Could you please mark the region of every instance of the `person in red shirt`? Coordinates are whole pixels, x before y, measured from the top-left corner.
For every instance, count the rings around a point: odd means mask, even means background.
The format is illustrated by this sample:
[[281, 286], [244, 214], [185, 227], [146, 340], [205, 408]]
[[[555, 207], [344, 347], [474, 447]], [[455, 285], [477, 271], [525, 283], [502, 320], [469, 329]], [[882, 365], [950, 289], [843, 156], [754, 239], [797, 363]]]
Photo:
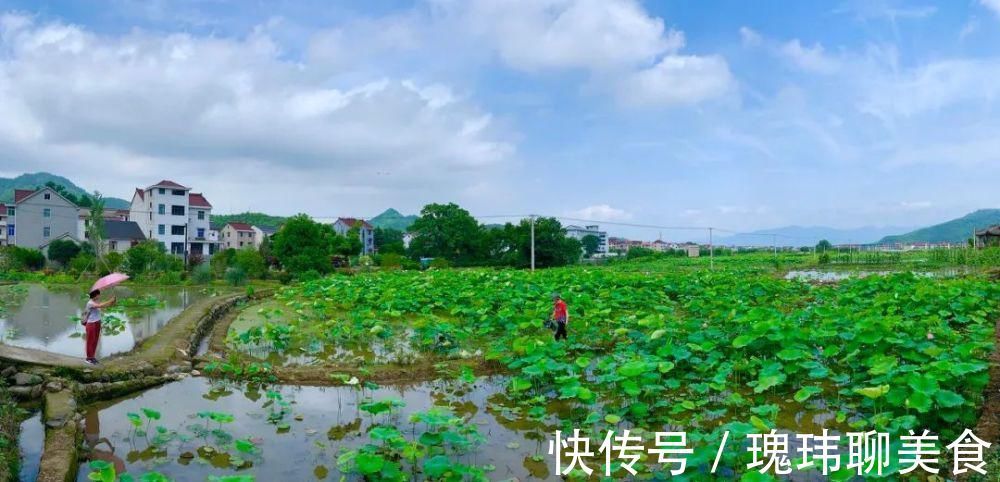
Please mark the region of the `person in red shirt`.
[[553, 296], [554, 307], [552, 317], [552, 319], [556, 322], [557, 326], [555, 334], [555, 340], [566, 339], [567, 335], [566, 326], [568, 322], [568, 313], [567, 306], [565, 302], [558, 293], [554, 293]]

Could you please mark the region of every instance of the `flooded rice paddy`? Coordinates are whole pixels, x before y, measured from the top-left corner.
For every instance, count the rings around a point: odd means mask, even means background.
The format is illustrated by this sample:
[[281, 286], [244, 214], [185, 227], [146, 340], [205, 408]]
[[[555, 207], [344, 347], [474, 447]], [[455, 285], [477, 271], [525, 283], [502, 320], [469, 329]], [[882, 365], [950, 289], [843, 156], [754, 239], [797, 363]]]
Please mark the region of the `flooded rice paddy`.
[[[84, 350], [83, 329], [78, 320], [86, 303], [86, 287], [74, 285], [62, 286], [45, 286], [34, 283], [0, 287], [0, 343], [26, 348], [37, 349], [70, 356], [81, 356]], [[159, 331], [173, 318], [194, 302], [208, 295], [200, 289], [163, 287], [157, 288], [118, 287], [111, 292], [119, 298], [119, 306], [105, 310], [105, 328], [98, 349], [98, 356], [103, 357], [131, 350], [137, 343]], [[109, 318], [116, 318], [122, 322], [113, 328]]]

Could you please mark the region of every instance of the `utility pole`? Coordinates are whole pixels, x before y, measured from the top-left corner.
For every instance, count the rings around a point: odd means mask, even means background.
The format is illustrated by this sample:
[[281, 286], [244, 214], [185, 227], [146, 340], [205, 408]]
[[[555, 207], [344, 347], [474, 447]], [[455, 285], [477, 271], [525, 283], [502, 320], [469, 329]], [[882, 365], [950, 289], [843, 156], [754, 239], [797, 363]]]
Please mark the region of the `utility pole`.
[[708, 228], [709, 233], [709, 237], [710, 259], [710, 269], [714, 269], [714, 256], [713, 233], [713, 227]]
[[534, 272], [535, 270], [535, 215], [529, 215], [530, 223], [531, 250], [531, 271]]

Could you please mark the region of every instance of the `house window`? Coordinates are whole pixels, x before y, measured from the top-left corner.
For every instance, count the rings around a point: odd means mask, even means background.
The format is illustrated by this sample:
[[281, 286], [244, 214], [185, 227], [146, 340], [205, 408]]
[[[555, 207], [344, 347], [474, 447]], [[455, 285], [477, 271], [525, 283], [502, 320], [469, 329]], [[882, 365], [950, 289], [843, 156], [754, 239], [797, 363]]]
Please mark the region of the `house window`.
[[205, 212], [200, 210], [197, 213], [197, 219], [200, 220], [204, 220], [205, 216]]
[[50, 200], [50, 193], [45, 193], [43, 196], [45, 200]]
[[198, 228], [197, 231], [197, 237], [200, 238], [204, 238], [205, 234], [205, 229], [203, 228]]
[[159, 204], [158, 207], [158, 214], [163, 215], [165, 214], [165, 205], [163, 204]]
[[15, 208], [13, 207], [9, 207], [8, 206], [7, 211], [9, 217], [13, 217], [15, 213]]
[[43, 211], [43, 217], [46, 218], [50, 218], [51, 216], [51, 209], [49, 208], [44, 208]]
[[50, 237], [50, 227], [46, 226], [47, 227], [43, 227], [43, 237], [46, 238]]
[[109, 247], [111, 251], [116, 251], [117, 249], [117, 241], [113, 240], [109, 241]]
[[165, 189], [163, 188], [159, 188], [158, 191], [158, 193], [162, 195], [163, 194], [165, 194]]
[[15, 225], [13, 224], [8, 224], [7, 229], [7, 235], [10, 236], [14, 236], [15, 232]]
[[158, 226], [158, 234], [161, 235], [165, 235], [165, 225], [161, 224], [159, 225]]
[[183, 225], [172, 225], [171, 228], [171, 234], [174, 235], [184, 235], [185, 233], [185, 226]]
[[171, 214], [174, 215], [184, 215], [185, 213], [185, 207], [182, 205], [172, 205], [171, 210]]
[[173, 195], [182, 196], [185, 194], [185, 190], [173, 189], [172, 192]]
[[240, 248], [241, 247], [245, 244], [241, 241], [239, 243]]

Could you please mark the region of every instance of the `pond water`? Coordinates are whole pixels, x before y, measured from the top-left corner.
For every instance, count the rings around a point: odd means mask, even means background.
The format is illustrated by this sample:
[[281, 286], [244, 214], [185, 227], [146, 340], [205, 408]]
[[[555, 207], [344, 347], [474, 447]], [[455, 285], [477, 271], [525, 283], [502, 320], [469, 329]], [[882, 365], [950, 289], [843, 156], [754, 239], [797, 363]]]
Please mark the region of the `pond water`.
[[[479, 379], [473, 386], [450, 382], [431, 382], [361, 391], [358, 387], [271, 387], [290, 403], [290, 412], [285, 418], [289, 426], [285, 431], [267, 420], [272, 406], [264, 391], [231, 385], [214, 387], [206, 378], [189, 378], [143, 393], [139, 396], [89, 408], [85, 416], [85, 443], [95, 447], [97, 456], [134, 475], [156, 470], [176, 481], [204, 481], [210, 476], [253, 474], [257, 480], [339, 480], [337, 460], [342, 451], [371, 442], [367, 434], [373, 425], [373, 416], [359, 408], [365, 401], [395, 398], [406, 403], [391, 415], [383, 413], [375, 417], [376, 424], [395, 426], [409, 439], [416, 439], [408, 415], [442, 405], [475, 428], [485, 440], [484, 445], [463, 454], [449, 454], [458, 463], [496, 466], [488, 476], [492, 479], [549, 478], [546, 435], [555, 428], [536, 422], [515, 422], [483, 407], [491, 406], [490, 399], [503, 390], [503, 380]], [[258, 455], [248, 456], [241, 468], [233, 468], [231, 458], [217, 455], [222, 449], [205, 452], [206, 441], [197, 437], [198, 425], [204, 423], [195, 414], [207, 411], [223, 411], [234, 416], [234, 422], [221, 426], [235, 439], [252, 439], [260, 449]], [[144, 437], [135, 435], [127, 413], [141, 414], [144, 407], [160, 411], [162, 418], [153, 422], [148, 439], [153, 441], [157, 424], [190, 438], [185, 442], [180, 436], [157, 448]], [[79, 471], [78, 481], [86, 481], [89, 469], [85, 463]]]
[[[550, 399], [541, 418], [531, 418], [507, 397], [505, 377], [479, 378], [471, 384], [455, 381], [436, 381], [362, 390], [359, 386], [321, 387], [273, 386], [270, 390], [216, 382], [200, 377], [187, 379], [144, 392], [134, 397], [90, 406], [85, 413], [85, 443], [92, 448], [96, 457], [136, 476], [154, 470], [176, 481], [207, 481], [209, 476], [252, 475], [259, 481], [296, 480], [362, 480], [355, 474], [341, 474], [337, 462], [345, 452], [369, 444], [380, 444], [374, 437], [373, 427], [396, 427], [408, 441], [421, 440], [426, 425], [410, 422], [410, 416], [440, 406], [463, 421], [448, 426], [474, 428], [482, 439], [467, 450], [448, 449], [447, 456], [455, 463], [491, 468], [486, 475], [492, 480], [557, 480], [552, 456], [548, 455], [548, 441], [573, 410], [602, 410], [599, 404], [583, 409], [566, 400]], [[823, 428], [840, 429], [830, 408], [811, 402], [808, 409], [790, 407], [776, 422], [783, 433], [820, 433]], [[388, 399], [402, 401], [392, 412], [374, 415], [363, 409], [366, 403]], [[214, 411], [225, 412], [233, 417], [231, 421], [217, 424], [199, 416]], [[288, 405], [288, 411], [275, 421], [269, 420], [276, 406], [274, 392]], [[254, 455], [239, 454], [235, 441], [249, 439], [257, 448]], [[77, 481], [88, 481], [89, 466], [83, 461]], [[404, 463], [403, 471], [409, 478], [422, 479], [410, 466]], [[142, 409], [153, 409], [161, 419], [149, 421]], [[207, 430], [222, 428], [225, 440]], [[670, 427], [674, 430], [689, 430], [693, 427]], [[705, 424], [723, 423], [723, 417]], [[132, 426], [129, 413], [141, 432]], [[720, 472], [732, 475], [731, 468]], [[594, 459], [590, 467], [599, 467]]]
[[35, 413], [27, 419], [20, 425], [19, 446], [21, 457], [21, 466], [18, 480], [22, 482], [30, 482], [35, 481], [39, 471], [40, 462], [44, 444], [44, 428], [41, 419], [41, 415], [40, 411], [35, 411]]
[[[840, 281], [851, 278], [862, 278], [873, 275], [884, 276], [906, 271], [868, 271], [864, 270], [854, 271], [846, 270], [842, 271], [810, 270], [791, 270], [784, 277], [784, 279], [793, 280], [831, 282]], [[959, 267], [929, 271], [913, 271], [913, 275], [940, 278], [945, 278], [962, 276], [973, 272], [970, 269]]]
[[[73, 285], [60, 286], [22, 285], [0, 286], [0, 342], [10, 345], [47, 351], [70, 356], [82, 356], [84, 350], [83, 327], [71, 318], [80, 316], [86, 301], [86, 287]], [[98, 348], [98, 356], [103, 357], [129, 351], [140, 341], [156, 333], [188, 306], [208, 294], [201, 289], [164, 287], [151, 288], [118, 287], [113, 289], [120, 302], [119, 306], [105, 311], [106, 324], [109, 315], [113, 315], [124, 322], [115, 334], [109, 331], [110, 326], [106, 326]]]

